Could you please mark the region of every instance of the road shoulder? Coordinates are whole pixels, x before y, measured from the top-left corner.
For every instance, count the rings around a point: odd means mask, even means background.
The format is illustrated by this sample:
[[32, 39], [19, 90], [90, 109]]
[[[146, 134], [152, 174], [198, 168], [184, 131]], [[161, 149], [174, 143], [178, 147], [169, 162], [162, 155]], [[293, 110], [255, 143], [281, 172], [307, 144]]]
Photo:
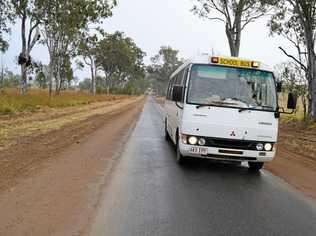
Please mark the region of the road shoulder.
[[127, 136], [138, 118], [144, 103], [143, 98], [112, 110], [104, 114], [97, 114], [87, 119], [57, 130], [36, 137], [27, 141], [24, 140], [20, 147], [11, 150], [12, 157], [18, 155], [18, 161], [31, 159], [13, 170], [1, 184], [0, 196], [1, 220], [0, 235], [82, 235], [93, 218], [104, 188], [110, 176], [111, 170], [119, 157], [118, 153], [122, 148]]

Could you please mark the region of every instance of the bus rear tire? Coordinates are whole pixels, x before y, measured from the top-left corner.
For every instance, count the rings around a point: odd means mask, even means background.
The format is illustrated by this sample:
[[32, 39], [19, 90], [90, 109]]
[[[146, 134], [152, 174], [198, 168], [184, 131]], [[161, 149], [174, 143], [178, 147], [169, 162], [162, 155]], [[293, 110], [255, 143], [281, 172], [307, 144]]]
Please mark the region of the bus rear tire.
[[249, 170], [256, 172], [260, 171], [263, 167], [264, 165], [264, 163], [262, 162], [248, 162]]

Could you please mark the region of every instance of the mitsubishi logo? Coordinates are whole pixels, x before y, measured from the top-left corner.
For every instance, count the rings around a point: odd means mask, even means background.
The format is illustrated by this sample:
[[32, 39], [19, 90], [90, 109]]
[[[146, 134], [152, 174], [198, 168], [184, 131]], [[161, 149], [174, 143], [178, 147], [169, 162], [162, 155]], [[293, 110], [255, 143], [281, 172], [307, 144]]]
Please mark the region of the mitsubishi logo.
[[230, 136], [235, 137], [236, 136], [235, 131], [231, 131]]

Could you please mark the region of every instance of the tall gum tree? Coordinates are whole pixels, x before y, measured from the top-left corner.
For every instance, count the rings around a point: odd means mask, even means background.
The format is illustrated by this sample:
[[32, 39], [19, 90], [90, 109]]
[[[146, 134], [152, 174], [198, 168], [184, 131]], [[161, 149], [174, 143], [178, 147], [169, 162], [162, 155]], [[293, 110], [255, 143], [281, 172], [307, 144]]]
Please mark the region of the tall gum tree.
[[[91, 24], [95, 25], [101, 23], [106, 18], [111, 16], [113, 7], [117, 5], [115, 0], [102, 0], [86, 1], [70, 0], [66, 1], [62, 0], [53, 0], [41, 5], [41, 9], [43, 9], [43, 22], [42, 26], [44, 38], [44, 42], [48, 49], [50, 58], [49, 69], [49, 90], [51, 95], [53, 76], [55, 79], [55, 84], [63, 79], [58, 77], [61, 77], [60, 68], [63, 61], [61, 57], [62, 55], [66, 57], [70, 55], [72, 57], [76, 56], [74, 52], [76, 47], [77, 48], [83, 31], [88, 31]], [[56, 91], [58, 95], [60, 86]]]
[[231, 55], [237, 57], [239, 56], [241, 42], [241, 38], [242, 32], [248, 24], [253, 22], [259, 18], [265, 15], [271, 8], [266, 5], [266, 1], [254, 0], [194, 0], [194, 6], [192, 10], [194, 13], [204, 19], [222, 21], [225, 25], [225, 31], [227, 39], [229, 44]]
[[[292, 13], [286, 4], [284, 4], [278, 7], [278, 11], [273, 15], [268, 23], [268, 27], [270, 28], [270, 35], [278, 35], [286, 39], [290, 43], [288, 47], [282, 47], [280, 44], [279, 48], [291, 61], [287, 63], [283, 63], [277, 66], [279, 72], [282, 67], [283, 72], [278, 74], [281, 74], [280, 79], [286, 82], [288, 88], [297, 88], [290, 92], [295, 92], [302, 99], [304, 114], [304, 120], [309, 119], [311, 114], [310, 105], [310, 91], [307, 89], [310, 87], [310, 83], [308, 75], [308, 69], [307, 62], [308, 60], [306, 52], [307, 50], [304, 41], [304, 35], [297, 15]], [[290, 81], [291, 86], [288, 85]]]
[[167, 46], [162, 46], [159, 51], [157, 55], [153, 56], [151, 59], [152, 64], [147, 67], [147, 71], [149, 76], [149, 78], [152, 82], [152, 86], [156, 89], [156, 91], [159, 95], [163, 95], [165, 93], [168, 82], [171, 75], [181, 64], [182, 63], [178, 56], [179, 51], [172, 48], [173, 47]]
[[0, 52], [4, 52], [8, 49], [9, 45], [7, 41], [4, 38], [4, 34], [10, 33], [11, 30], [9, 26], [9, 23], [11, 23], [14, 21], [12, 9], [12, 5], [10, 1], [4, 0], [0, 0]]
[[20, 92], [23, 96], [27, 91], [27, 69], [32, 63], [30, 54], [33, 48], [38, 41], [40, 37], [39, 26], [41, 22], [42, 14], [41, 10], [37, 7], [40, 2], [45, 2], [45, 0], [11, 0], [12, 5], [14, 14], [20, 19], [21, 23], [21, 52], [18, 58], [18, 62], [21, 67], [21, 77]]
[[[309, 113], [312, 119], [316, 121], [316, 55], [315, 50], [316, 28], [316, 0], [283, 0], [279, 1], [275, 1], [273, 4], [276, 12], [275, 15], [278, 15], [278, 21], [283, 20], [288, 17], [290, 19], [287, 24], [281, 24], [281, 30], [289, 30], [289, 29], [298, 33], [303, 47], [303, 48], [307, 50], [300, 53], [306, 56], [306, 69], [305, 67], [309, 88]], [[290, 22], [291, 19], [295, 19], [295, 22]], [[273, 16], [272, 21], [277, 17]]]
[[139, 48], [131, 38], [125, 36], [123, 32], [118, 32], [118, 31], [111, 34], [105, 34], [103, 39], [100, 40], [96, 49], [96, 61], [97, 65], [101, 68], [105, 76], [105, 81], [106, 92], [109, 93], [114, 86], [120, 83], [123, 83], [137, 77], [142, 76], [143, 72], [143, 59], [146, 54]]
[[90, 67], [91, 75], [91, 86], [90, 90], [91, 94], [96, 95], [96, 80], [98, 69], [97, 63], [96, 62], [96, 58], [97, 48], [99, 40], [97, 34], [93, 35], [92, 36], [87, 33], [83, 33], [80, 40], [79, 44], [77, 48], [77, 55], [82, 57], [85, 64]]

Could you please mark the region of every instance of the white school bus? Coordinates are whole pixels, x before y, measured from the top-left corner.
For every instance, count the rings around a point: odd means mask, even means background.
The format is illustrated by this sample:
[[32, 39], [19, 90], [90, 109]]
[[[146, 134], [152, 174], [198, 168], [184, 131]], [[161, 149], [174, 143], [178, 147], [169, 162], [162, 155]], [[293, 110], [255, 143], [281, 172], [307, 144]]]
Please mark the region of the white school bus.
[[[275, 157], [278, 132], [278, 121], [281, 113], [286, 113], [278, 105], [277, 92], [281, 91], [281, 84], [277, 83], [272, 69], [260, 62], [229, 57], [216, 57], [206, 55], [197, 60], [186, 62], [172, 74], [168, 86], [165, 105], [165, 137], [176, 145], [177, 151], [177, 161], [181, 163], [190, 157], [206, 158], [225, 161], [248, 162], [249, 168], [258, 172], [263, 166], [264, 162], [270, 161]], [[296, 97], [290, 93], [287, 108], [294, 110], [296, 106]]]

